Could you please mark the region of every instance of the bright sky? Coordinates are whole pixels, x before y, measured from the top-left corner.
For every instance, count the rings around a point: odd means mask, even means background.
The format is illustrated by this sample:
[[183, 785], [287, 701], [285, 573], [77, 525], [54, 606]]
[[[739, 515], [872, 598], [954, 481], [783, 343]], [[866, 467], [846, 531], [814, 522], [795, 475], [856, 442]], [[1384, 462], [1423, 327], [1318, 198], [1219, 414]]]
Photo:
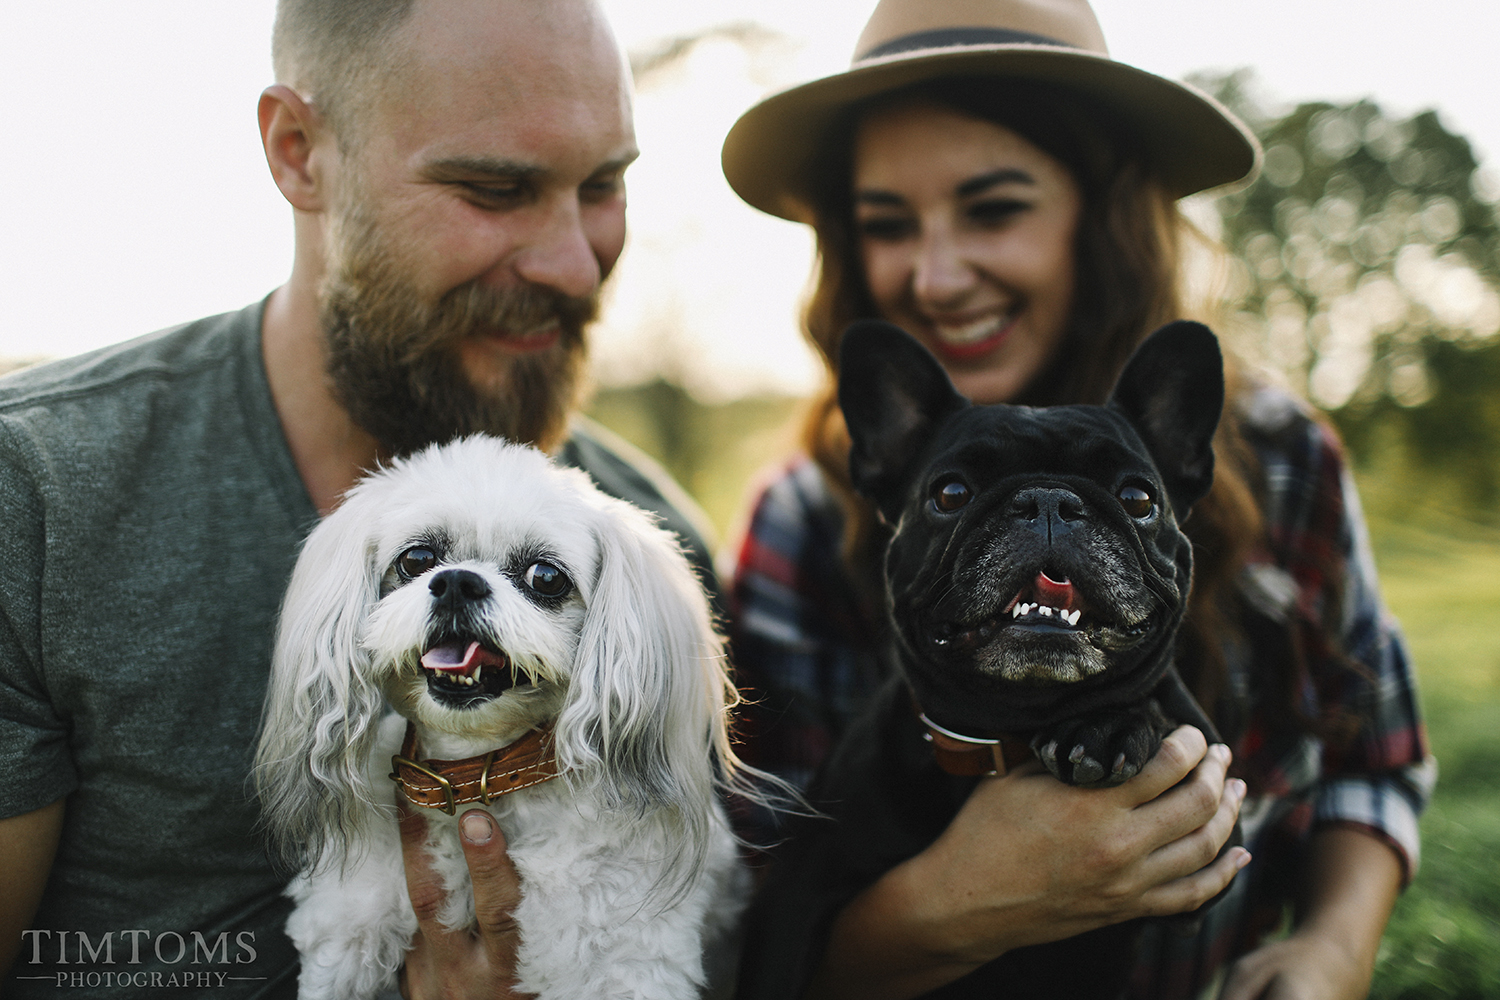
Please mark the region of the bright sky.
[[[268, 38], [275, 0], [145, 0], [5, 1], [0, 39], [0, 120], [7, 138], [0, 164], [0, 293], [0, 356], [67, 355], [252, 301], [285, 279], [291, 260], [290, 212], [268, 178], [255, 128], [255, 98], [270, 79]], [[719, 141], [737, 114], [765, 90], [841, 68], [874, 0], [604, 0], [628, 48], [643, 49], [659, 39], [751, 19], [790, 38], [749, 60], [735, 47], [720, 43], [643, 88], [636, 113], [644, 156], [630, 174], [632, 235], [595, 345], [601, 379], [620, 382], [665, 367], [710, 397], [766, 388], [801, 389], [814, 371], [795, 334], [795, 302], [808, 274], [808, 240], [799, 227], [761, 216], [737, 203], [717, 171]], [[1268, 95], [1286, 101], [1371, 97], [1398, 113], [1436, 107], [1449, 127], [1469, 136], [1489, 164], [1500, 154], [1500, 105], [1492, 49], [1500, 31], [1500, 5], [1480, 0], [1430, 0], [1419, 7], [1390, 0], [1261, 0], [1255, 5], [1208, 0], [1094, 0], [1115, 57], [1174, 78], [1195, 70], [1254, 66]]]

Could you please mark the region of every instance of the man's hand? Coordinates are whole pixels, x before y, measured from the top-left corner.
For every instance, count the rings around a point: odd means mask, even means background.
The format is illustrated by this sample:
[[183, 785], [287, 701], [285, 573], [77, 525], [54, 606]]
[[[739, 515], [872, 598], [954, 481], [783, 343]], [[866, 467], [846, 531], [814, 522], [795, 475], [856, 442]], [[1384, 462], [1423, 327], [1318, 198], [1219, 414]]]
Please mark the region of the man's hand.
[[401, 994], [409, 1000], [453, 997], [519, 1000], [527, 995], [515, 991], [515, 967], [520, 934], [512, 915], [520, 900], [519, 876], [507, 853], [505, 837], [490, 815], [480, 810], [469, 810], [460, 819], [461, 841], [471, 877], [478, 931], [446, 930], [437, 919], [446, 895], [440, 876], [430, 867], [424, 845], [427, 835], [427, 819], [402, 802], [400, 826], [408, 890], [419, 927], [401, 973]]

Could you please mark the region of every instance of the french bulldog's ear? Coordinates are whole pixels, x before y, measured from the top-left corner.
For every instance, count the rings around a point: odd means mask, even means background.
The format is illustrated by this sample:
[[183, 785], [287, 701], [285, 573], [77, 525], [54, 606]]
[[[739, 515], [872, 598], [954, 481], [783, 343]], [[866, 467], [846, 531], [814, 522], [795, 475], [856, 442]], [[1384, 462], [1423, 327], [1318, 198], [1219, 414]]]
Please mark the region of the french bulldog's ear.
[[944, 417], [970, 404], [956, 390], [941, 365], [916, 339], [892, 324], [876, 320], [862, 320], [850, 325], [841, 341], [839, 363], [839, 400], [852, 441], [850, 464], [852, 483], [861, 494], [874, 501], [885, 515], [893, 520], [901, 504], [901, 476]]
[[1190, 506], [1205, 495], [1213, 483], [1214, 458], [1212, 443], [1224, 403], [1223, 359], [1216, 336], [1199, 322], [1179, 321], [1164, 326], [1149, 336], [1129, 359], [1107, 403], [1127, 417], [1141, 435], [1164, 478], [1171, 503], [1179, 518], [1185, 516]]

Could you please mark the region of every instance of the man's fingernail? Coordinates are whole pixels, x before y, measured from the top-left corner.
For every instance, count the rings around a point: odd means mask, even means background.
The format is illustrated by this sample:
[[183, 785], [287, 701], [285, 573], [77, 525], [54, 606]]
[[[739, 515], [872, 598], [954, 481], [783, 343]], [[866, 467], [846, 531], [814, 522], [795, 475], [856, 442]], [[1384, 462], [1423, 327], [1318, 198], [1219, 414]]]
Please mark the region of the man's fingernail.
[[475, 811], [464, 816], [461, 821], [463, 836], [469, 843], [480, 844], [488, 843], [494, 834], [490, 819], [485, 813]]

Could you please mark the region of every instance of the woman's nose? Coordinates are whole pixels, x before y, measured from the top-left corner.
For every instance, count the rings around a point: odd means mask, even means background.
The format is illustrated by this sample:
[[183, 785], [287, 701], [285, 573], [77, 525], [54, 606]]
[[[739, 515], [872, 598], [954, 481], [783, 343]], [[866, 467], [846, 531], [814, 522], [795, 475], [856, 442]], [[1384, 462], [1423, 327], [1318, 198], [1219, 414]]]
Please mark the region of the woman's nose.
[[925, 233], [918, 247], [912, 277], [914, 294], [920, 303], [937, 306], [953, 305], [973, 287], [976, 277], [973, 269], [963, 255], [961, 246], [951, 233], [939, 230]]

